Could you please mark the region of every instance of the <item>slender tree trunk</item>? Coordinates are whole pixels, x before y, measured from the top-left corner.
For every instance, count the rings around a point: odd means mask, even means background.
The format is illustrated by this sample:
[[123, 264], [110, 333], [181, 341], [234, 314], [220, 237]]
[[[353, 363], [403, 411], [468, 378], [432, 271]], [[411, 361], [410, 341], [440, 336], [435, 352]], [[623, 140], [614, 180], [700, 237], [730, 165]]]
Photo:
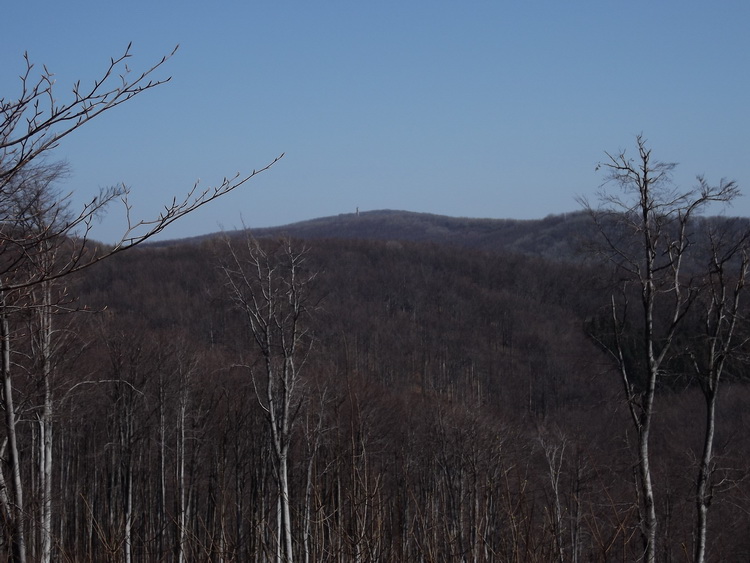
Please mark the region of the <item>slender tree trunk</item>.
[[51, 394], [50, 381], [45, 377], [44, 388], [45, 397], [42, 415], [40, 422], [41, 438], [39, 446], [41, 455], [40, 464], [40, 485], [42, 498], [40, 508], [41, 546], [40, 563], [50, 563], [52, 554], [52, 475], [53, 465], [52, 436], [53, 432]]
[[302, 534], [303, 538], [303, 557], [304, 563], [310, 563], [311, 511], [312, 484], [314, 460], [314, 453], [308, 461], [306, 476], [304, 501], [303, 514], [304, 521]]
[[[657, 523], [658, 525], [651, 473], [649, 444], [654, 400], [659, 369], [659, 363], [655, 357], [653, 341], [653, 310], [654, 306], [652, 286], [647, 277], [643, 284], [643, 305], [645, 316], [645, 327], [643, 340], [647, 356], [648, 367], [646, 388], [639, 394], [633, 388], [624, 357], [625, 353], [622, 343], [618, 340], [616, 346], [620, 371], [631, 416], [638, 437], [637, 450], [637, 474], [635, 486], [637, 488], [639, 516], [642, 540], [644, 545], [644, 560], [648, 563], [655, 563], [656, 557]], [[618, 320], [615, 311], [615, 302], [613, 297], [612, 303], [613, 319], [616, 332], [618, 329]], [[649, 273], [651, 267], [649, 262]]]
[[43, 406], [39, 421], [40, 433], [40, 450], [39, 473], [41, 496], [40, 503], [41, 563], [50, 563], [52, 555], [52, 485], [53, 457], [53, 402], [52, 369], [52, 342], [53, 330], [52, 323], [51, 282], [44, 282], [41, 286], [41, 301], [38, 312], [39, 325], [38, 330], [38, 349], [43, 389]]
[[164, 553], [165, 545], [165, 535], [166, 529], [165, 525], [166, 505], [166, 442], [167, 438], [166, 425], [165, 400], [166, 402], [165, 391], [164, 375], [160, 370], [159, 377], [159, 481], [158, 485], [159, 489], [157, 513], [157, 530], [158, 538], [157, 547], [160, 554]]
[[[602, 251], [607, 260], [614, 262], [618, 277], [624, 283], [622, 315], [627, 315], [627, 294], [629, 286], [641, 289], [640, 309], [644, 323], [641, 345], [634, 346], [621, 340], [622, 333], [628, 326], [626, 319], [615, 323], [616, 347], [608, 350], [617, 355], [633, 425], [638, 435], [637, 453], [638, 461], [637, 491], [645, 562], [652, 563], [656, 560], [658, 523], [651, 471], [649, 445], [657, 380], [673, 341], [697, 295], [695, 279], [682, 274], [683, 259], [690, 254], [693, 218], [711, 203], [729, 203], [739, 195], [735, 182], [722, 182], [717, 186], [711, 186], [700, 176], [697, 187], [681, 193], [672, 186], [670, 177], [675, 164], [654, 161], [642, 135], [636, 137], [638, 155], [633, 159], [623, 151], [614, 155], [607, 153], [608, 160], [599, 164], [608, 171], [606, 181], [615, 183], [621, 191], [602, 190], [602, 208], [597, 212], [587, 205], [603, 237]], [[641, 365], [643, 372], [637, 380], [629, 378], [629, 369], [639, 370]], [[655, 330], [654, 320], [657, 313], [657, 300], [664, 306], [658, 308], [660, 322]], [[625, 363], [624, 357], [632, 354], [641, 361]]]
[[12, 488], [13, 535], [12, 544], [13, 560], [18, 563], [26, 563], [25, 511], [23, 495], [23, 486], [21, 477], [19, 453], [17, 442], [16, 415], [13, 400], [13, 394], [11, 374], [10, 341], [10, 329], [6, 309], [6, 296], [0, 292], [0, 306], [4, 309], [0, 314], [0, 343], [2, 350], [3, 394], [6, 428], [9, 450], [8, 464], [10, 468]]
[[177, 476], [178, 496], [177, 500], [178, 504], [177, 509], [177, 534], [176, 541], [177, 559], [178, 563], [184, 563], [185, 559], [186, 530], [187, 524], [185, 464], [186, 462], [186, 434], [185, 430], [186, 422], [187, 397], [185, 395], [187, 392], [184, 387], [181, 391], [180, 403], [179, 407], [177, 457]]
[[282, 547], [282, 511], [281, 504], [282, 502], [280, 493], [277, 496], [276, 524], [277, 535], [276, 540], [276, 559], [277, 563], [283, 563], [282, 556], [283, 552]]
[[126, 489], [125, 494], [125, 510], [124, 555], [124, 563], [132, 563], [132, 528], [133, 518], [132, 514], [133, 508], [133, 482], [132, 467], [129, 465], [126, 469], [126, 480], [125, 485]]
[[308, 315], [306, 305], [308, 286], [316, 274], [302, 274], [301, 267], [305, 260], [305, 251], [295, 252], [288, 241], [271, 253], [267, 253], [254, 241], [248, 240], [247, 259], [243, 259], [230, 247], [232, 266], [224, 268], [236, 304], [245, 315], [255, 344], [264, 359], [265, 392], [262, 398], [256, 386], [256, 396], [266, 416], [270, 431], [276, 481], [278, 486], [277, 523], [277, 560], [293, 563], [294, 551], [289, 478], [289, 449], [294, 421], [302, 404], [295, 394], [295, 388], [300, 376], [298, 365], [303, 365], [310, 349], [311, 341], [302, 325], [302, 319]]
[[563, 539], [564, 535], [563, 515], [560, 488], [560, 478], [561, 478], [566, 446], [566, 439], [561, 437], [559, 444], [554, 444], [540, 436], [540, 443], [544, 453], [547, 464], [549, 482], [552, 490], [552, 523], [557, 561], [560, 563], [565, 563], [565, 552]]
[[[640, 479], [643, 498], [643, 513], [642, 525], [645, 544], [645, 562], [655, 563], [656, 559], [657, 519], [650, 465], [649, 445], [653, 406], [660, 363], [657, 359], [654, 347], [655, 273], [655, 236], [652, 231], [652, 224], [648, 178], [644, 177], [641, 204], [646, 269], [645, 277], [642, 281], [642, 293], [644, 316], [644, 341], [647, 353], [648, 371], [648, 383], [641, 405], [642, 410], [639, 424], [637, 424], [639, 441], [638, 448]], [[675, 277], [675, 289], [678, 289], [679, 280]], [[668, 348], [669, 339], [663, 348]]]
[[[648, 386], [642, 404], [642, 412], [638, 429], [638, 450], [640, 482], [643, 499], [642, 531], [645, 544], [645, 562], [650, 563], [655, 563], [657, 550], [657, 528], [658, 524], [650, 464], [650, 434], [655, 393], [659, 367], [654, 357], [653, 340], [653, 289], [649, 281], [647, 290], [648, 294], [648, 303], [646, 313], [646, 342], [649, 363]], [[653, 267], [649, 263], [649, 269]]]
[[[693, 357], [694, 366], [699, 379], [703, 375], [702, 387], [706, 408], [704, 443], [696, 483], [696, 504], [695, 545], [694, 558], [697, 563], [704, 563], [706, 559], [709, 508], [713, 494], [711, 484], [714, 440], [716, 425], [716, 413], [720, 381], [727, 358], [733, 354], [734, 347], [733, 343], [740, 305], [740, 298], [745, 286], [749, 262], [746, 244], [750, 233], [746, 232], [742, 238], [741, 245], [735, 246], [729, 254], [723, 254], [719, 246], [712, 237], [713, 265], [711, 276], [711, 300], [708, 307], [706, 321], [708, 349], [708, 363], [702, 370], [696, 356]], [[726, 275], [725, 266], [738, 255], [740, 259], [740, 263], [730, 296], [728, 296], [729, 281]]]
[[698, 473], [696, 492], [697, 516], [695, 546], [695, 563], [705, 563], [706, 551], [709, 505], [711, 500], [710, 482], [713, 445], [715, 429], [716, 392], [711, 390], [706, 392], [706, 425], [703, 451]]
[[[307, 462], [303, 514], [303, 531], [302, 529], [303, 543], [304, 563], [310, 563], [311, 559], [311, 532], [312, 497], [315, 463], [320, 445], [323, 421], [323, 412], [325, 397], [325, 391], [321, 399], [321, 410], [318, 416], [317, 423], [313, 429], [308, 425], [306, 430], [308, 442], [309, 457]], [[311, 431], [315, 436], [310, 436]]]
[[291, 520], [290, 497], [288, 474], [288, 459], [286, 450], [279, 459], [280, 495], [281, 500], [283, 537], [285, 555], [284, 560], [285, 563], [293, 563], [294, 556], [293, 551]]
[[656, 559], [657, 519], [653, 488], [651, 476], [649, 446], [650, 420], [649, 416], [649, 422], [646, 428], [643, 428], [639, 434], [638, 454], [639, 460], [639, 475], [641, 492], [643, 496], [642, 503], [643, 514], [642, 515], [642, 531], [644, 543], [645, 554], [644, 558], [647, 563], [655, 563]]
[[[0, 506], [2, 509], [2, 517], [4, 522], [11, 524], [14, 518], [12, 504], [8, 494], [9, 488], [1, 465], [0, 468]], [[8, 440], [7, 436], [3, 440], [2, 445], [0, 448], [0, 460], [5, 460], [8, 447]], [[7, 543], [11, 543], [12, 539], [12, 531], [6, 528], [3, 532], [2, 539]]]
[[121, 468], [122, 506], [124, 525], [123, 550], [123, 562], [128, 563], [132, 562], [133, 485], [133, 470], [134, 466], [133, 459], [133, 417], [132, 408], [128, 398], [123, 408], [121, 424], [121, 459], [119, 460]]
[[[288, 447], [290, 428], [289, 422], [292, 382], [288, 380], [286, 365], [282, 371], [280, 391], [276, 390], [276, 386], [280, 383], [275, 381], [276, 373], [272, 365], [270, 357], [266, 357], [268, 416], [275, 457], [278, 487], [279, 501], [278, 507], [279, 513], [278, 543], [282, 546], [283, 563], [293, 563], [292, 536], [290, 506], [290, 494], [288, 478]], [[270, 350], [270, 337], [266, 341]], [[281, 403], [278, 409], [276, 403]], [[276, 397], [277, 392], [281, 397]]]

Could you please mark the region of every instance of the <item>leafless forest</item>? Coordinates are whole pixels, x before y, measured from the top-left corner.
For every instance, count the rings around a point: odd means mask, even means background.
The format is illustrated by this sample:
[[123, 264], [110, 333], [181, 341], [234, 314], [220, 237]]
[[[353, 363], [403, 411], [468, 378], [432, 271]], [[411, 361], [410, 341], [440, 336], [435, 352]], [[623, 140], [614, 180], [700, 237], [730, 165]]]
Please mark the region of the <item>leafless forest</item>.
[[[672, 164], [656, 161], [642, 136], [631, 153], [606, 154], [601, 166], [605, 182], [596, 202], [581, 201], [582, 212], [528, 222], [459, 219], [393, 212], [351, 214], [261, 233], [236, 233], [157, 245], [145, 244], [174, 221], [235, 189], [272, 164], [202, 191], [196, 186], [149, 219], [131, 218], [127, 188], [110, 188], [79, 211], [55, 187], [66, 166], [47, 157], [65, 137], [100, 114], [162, 83], [149, 77], [166, 59], [141, 75], [119, 74], [128, 51], [88, 90], [77, 83], [68, 103], [59, 102], [49, 73], [28, 66], [19, 98], [2, 99], [0, 141], [0, 334], [3, 424], [0, 433], [0, 557], [8, 561], [142, 562], [191, 561], [257, 562], [740, 561], [750, 560], [750, 434], [747, 312], [748, 220], [702, 216], [707, 207], [730, 203], [740, 192], [733, 182], [710, 183], [701, 177], [684, 191], [669, 184]], [[108, 246], [90, 240], [91, 229], [109, 203], [123, 201], [128, 227], [119, 242]]]
[[[30, 560], [40, 551], [44, 428], [40, 423], [45, 380], [52, 386], [52, 472], [50, 529], [55, 559], [75, 561], [267, 561], [528, 561], [637, 560], [643, 553], [633, 435], [615, 364], [585, 331], [607, 304], [606, 294], [589, 266], [423, 243], [331, 240], [301, 241], [262, 240], [257, 247], [238, 236], [229, 245], [223, 240], [133, 250], [96, 266], [68, 288], [80, 298], [59, 300], [54, 309], [49, 375], [40, 371], [34, 349], [39, 327], [30, 309], [9, 320], [21, 474]], [[675, 371], [659, 386], [652, 441], [654, 485], [661, 532], [659, 560], [689, 559], [694, 536], [696, 471], [704, 432], [702, 392], [691, 374]], [[747, 391], [739, 364], [722, 389], [714, 466], [708, 552], [712, 559], [737, 560], [748, 554]], [[252, 304], [251, 290], [259, 300], [254, 324], [244, 307]], [[241, 281], [227, 275], [241, 265], [248, 277]], [[5, 527], [6, 550], [13, 544], [12, 528]], [[269, 373], [282, 385], [268, 386]]]

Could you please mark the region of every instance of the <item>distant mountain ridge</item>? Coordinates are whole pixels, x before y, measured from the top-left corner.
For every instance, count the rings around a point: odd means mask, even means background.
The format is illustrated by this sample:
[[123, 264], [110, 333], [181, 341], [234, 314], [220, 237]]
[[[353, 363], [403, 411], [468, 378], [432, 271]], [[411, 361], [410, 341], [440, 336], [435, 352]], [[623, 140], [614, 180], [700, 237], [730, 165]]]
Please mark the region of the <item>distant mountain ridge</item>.
[[[256, 238], [287, 236], [308, 240], [321, 239], [350, 239], [407, 241], [446, 244], [488, 251], [505, 251], [556, 259], [569, 259], [575, 255], [582, 236], [591, 235], [593, 226], [589, 217], [581, 211], [548, 216], [542, 219], [528, 220], [454, 217], [425, 213], [394, 210], [377, 210], [318, 218], [276, 227], [264, 228], [248, 228]], [[168, 245], [180, 243], [197, 243], [216, 237], [218, 233], [161, 243], [156, 245]], [[224, 234], [231, 236], [243, 231], [231, 231]]]
[[[247, 228], [255, 238], [289, 237], [307, 240], [341, 239], [346, 240], [403, 241], [447, 245], [489, 252], [512, 253], [540, 257], [555, 261], [570, 261], [580, 257], [582, 248], [590, 241], [598, 239], [597, 228], [587, 211], [579, 211], [548, 216], [544, 218], [525, 220], [454, 217], [427, 213], [395, 210], [376, 210], [317, 218], [281, 226], [264, 228]], [[240, 235], [244, 229], [181, 239], [152, 243], [153, 246], [169, 246], [183, 244], [196, 244], [223, 235], [233, 237]], [[750, 229], [750, 218], [703, 217], [695, 225], [701, 225], [706, 220], [719, 229], [722, 222], [739, 222], [745, 225], [744, 229]]]

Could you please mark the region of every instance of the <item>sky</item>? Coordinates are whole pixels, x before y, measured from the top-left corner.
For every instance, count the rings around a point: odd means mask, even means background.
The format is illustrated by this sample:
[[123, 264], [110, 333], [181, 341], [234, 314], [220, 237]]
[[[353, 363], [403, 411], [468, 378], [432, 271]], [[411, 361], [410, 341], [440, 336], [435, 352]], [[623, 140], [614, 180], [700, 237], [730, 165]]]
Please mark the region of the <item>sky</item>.
[[[134, 216], [149, 219], [199, 181], [207, 188], [238, 172], [247, 174], [284, 153], [282, 160], [241, 188], [171, 226], [160, 238], [180, 238], [242, 227], [268, 227], [359, 210], [398, 209], [465, 217], [532, 219], [579, 209], [578, 196], [593, 198], [604, 177], [594, 169], [606, 152], [633, 151], [635, 136], [643, 133], [657, 160], [679, 163], [673, 180], [688, 189], [700, 173], [713, 183], [731, 178], [750, 194], [750, 4], [746, 0], [518, 1], [256, 1], [208, 3], [204, 1], [54, 2], [28, 0], [3, 7], [4, 30], [0, 37], [0, 97], [17, 97], [24, 55], [55, 73], [57, 97], [68, 100], [73, 82], [92, 83], [132, 41], [131, 69], [144, 71], [179, 44], [177, 52], [154, 76], [172, 80], [97, 118], [61, 142], [52, 158], [68, 161], [71, 173], [59, 186], [79, 206], [105, 187], [123, 183], [130, 188]], [[114, 206], [95, 228], [94, 238], [114, 243], [124, 228], [122, 209]], [[742, 196], [727, 213], [750, 217], [750, 198]]]

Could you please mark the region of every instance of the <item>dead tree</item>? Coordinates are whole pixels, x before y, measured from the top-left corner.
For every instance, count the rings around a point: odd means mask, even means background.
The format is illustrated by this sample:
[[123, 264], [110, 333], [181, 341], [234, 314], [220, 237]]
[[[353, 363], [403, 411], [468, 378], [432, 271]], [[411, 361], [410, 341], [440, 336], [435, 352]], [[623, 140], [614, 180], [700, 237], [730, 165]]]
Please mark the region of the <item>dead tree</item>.
[[[129, 44], [123, 54], [110, 60], [101, 74], [89, 84], [76, 82], [67, 96], [59, 97], [52, 72], [43, 66], [39, 70], [25, 54], [25, 67], [20, 76], [20, 90], [15, 97], [0, 97], [0, 278], [0, 323], [3, 358], [9, 358], [12, 344], [11, 327], [12, 316], [31, 307], [41, 312], [38, 352], [51, 355], [49, 336], [54, 333], [51, 314], [56, 305], [51, 299], [51, 283], [146, 241], [167, 228], [170, 224], [210, 202], [231, 192], [271, 166], [279, 158], [257, 170], [225, 178], [218, 186], [203, 188], [196, 183], [181, 196], [175, 197], [150, 217], [134, 218], [128, 199], [129, 189], [123, 185], [104, 189], [92, 200], [77, 210], [71, 210], [71, 195], [54, 191], [54, 182], [66, 168], [53, 160], [54, 151], [67, 136], [81, 128], [93, 119], [147, 91], [166, 83], [170, 79], [155, 77], [174, 51], [143, 72], [134, 74], [127, 65], [131, 53]], [[17, 441], [18, 406], [14, 404], [10, 360], [3, 361], [3, 396], [7, 444], [7, 470], [11, 480], [0, 477], [10, 488], [10, 494], [0, 496], [12, 506], [10, 517], [14, 561], [23, 563], [27, 560], [24, 522], [23, 485], [19, 464]], [[51, 391], [45, 397], [40, 426], [43, 436], [42, 467], [43, 481], [42, 518], [42, 561], [50, 561], [51, 554], [49, 486], [52, 467]], [[118, 241], [108, 247], [91, 241], [95, 222], [111, 205], [118, 202], [122, 205], [127, 224]], [[49, 360], [40, 367], [49, 383]], [[41, 299], [36, 305], [32, 293]]]
[[256, 360], [246, 362], [255, 387], [257, 399], [266, 416], [271, 438], [275, 474], [278, 487], [277, 560], [290, 563], [294, 560], [294, 535], [290, 497], [289, 456], [294, 424], [303, 402], [303, 394], [300, 388], [302, 371], [312, 345], [312, 341], [307, 322], [313, 304], [310, 293], [316, 274], [307, 269], [307, 250], [297, 250], [291, 241], [283, 240], [268, 248], [249, 237], [240, 250], [228, 242], [229, 258], [223, 268], [227, 282], [229, 296], [244, 317], [251, 341], [253, 353], [258, 355]]
[[750, 234], [746, 226], [740, 226], [739, 231], [730, 220], [708, 234], [709, 243], [708, 270], [705, 281], [705, 290], [701, 300], [702, 306], [698, 312], [703, 331], [690, 340], [691, 344], [688, 353], [704, 398], [705, 408], [705, 420], [703, 445], [698, 464], [695, 493], [696, 515], [694, 530], [694, 562], [703, 563], [706, 559], [709, 509], [714, 495], [714, 442], [720, 383], [726, 367], [732, 360], [736, 360], [737, 352], [746, 342], [745, 338], [738, 337], [738, 324], [741, 314], [740, 306], [750, 264], [748, 249]]
[[658, 537], [658, 521], [652, 477], [651, 431], [657, 388], [676, 337], [700, 290], [700, 283], [684, 269], [691, 250], [691, 228], [695, 217], [710, 203], [729, 203], [740, 194], [734, 182], [721, 181], [718, 186], [711, 186], [700, 176], [696, 188], [681, 192], [671, 183], [671, 173], [676, 164], [654, 161], [645, 139], [639, 135], [636, 139], [637, 154], [633, 159], [624, 151], [607, 155], [607, 159], [598, 166], [607, 174], [600, 193], [600, 206], [594, 207], [584, 200], [583, 204], [595, 222], [600, 236], [597, 248], [604, 260], [613, 266], [617, 289], [612, 292], [609, 306], [611, 329], [610, 338], [597, 338], [614, 360], [618, 370], [637, 441], [637, 482], [641, 533], [644, 545], [644, 561], [655, 563]]

